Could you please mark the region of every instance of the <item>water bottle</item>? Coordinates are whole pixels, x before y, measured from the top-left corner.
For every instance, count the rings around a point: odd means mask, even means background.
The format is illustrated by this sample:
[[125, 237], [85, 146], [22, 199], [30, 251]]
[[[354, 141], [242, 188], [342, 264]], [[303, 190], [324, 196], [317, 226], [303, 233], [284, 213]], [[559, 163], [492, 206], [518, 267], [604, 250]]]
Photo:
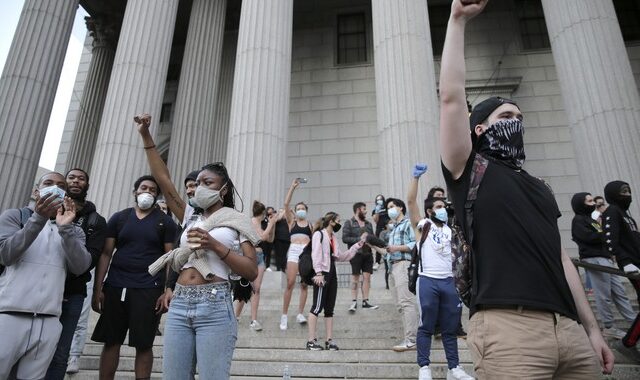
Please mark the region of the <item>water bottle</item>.
[[282, 379], [285, 380], [291, 380], [291, 377], [289, 365], [285, 365], [283, 373], [283, 375]]

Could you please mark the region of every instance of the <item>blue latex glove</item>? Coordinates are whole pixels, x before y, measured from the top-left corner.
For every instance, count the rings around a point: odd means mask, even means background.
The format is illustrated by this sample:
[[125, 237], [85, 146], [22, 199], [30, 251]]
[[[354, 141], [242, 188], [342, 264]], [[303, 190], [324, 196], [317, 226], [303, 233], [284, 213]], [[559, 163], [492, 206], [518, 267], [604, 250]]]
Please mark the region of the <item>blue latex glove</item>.
[[427, 166], [426, 164], [418, 163], [417, 165], [416, 163], [413, 169], [413, 177], [416, 178], [420, 178], [427, 170]]

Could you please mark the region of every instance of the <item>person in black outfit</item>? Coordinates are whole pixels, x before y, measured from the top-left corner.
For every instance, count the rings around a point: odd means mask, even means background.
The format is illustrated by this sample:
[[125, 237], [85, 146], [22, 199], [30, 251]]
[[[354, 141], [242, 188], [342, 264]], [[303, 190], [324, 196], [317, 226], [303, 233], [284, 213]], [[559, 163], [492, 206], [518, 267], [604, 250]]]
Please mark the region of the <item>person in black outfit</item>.
[[[640, 234], [637, 223], [628, 211], [632, 200], [631, 189], [628, 183], [621, 181], [614, 181], [607, 184], [604, 189], [604, 195], [609, 205], [602, 215], [603, 228], [605, 235], [605, 248], [608, 253], [616, 257], [619, 268], [626, 273], [638, 273], [640, 269]], [[640, 314], [638, 314], [625, 336], [614, 344], [615, 349], [630, 359], [640, 363], [640, 354], [635, 347], [640, 339]], [[640, 280], [630, 279], [635, 289], [640, 302]]]
[[90, 271], [94, 268], [103, 249], [106, 236], [106, 219], [97, 213], [95, 205], [91, 202], [86, 200], [87, 193], [89, 188], [89, 176], [83, 169], [75, 168], [68, 171], [65, 177], [67, 184], [67, 194], [74, 202], [76, 206], [76, 216], [73, 223], [81, 227], [85, 234], [85, 245], [92, 258], [91, 265], [87, 271], [79, 276], [68, 273], [66, 279], [60, 320], [62, 330], [54, 356], [49, 366], [45, 379], [49, 380], [64, 379], [74, 333], [83, 308], [84, 301], [87, 296], [87, 284], [91, 279]]
[[[474, 363], [475, 374], [480, 378], [598, 378], [602, 369], [609, 374], [613, 369], [614, 356], [604, 339], [588, 302], [577, 270], [562, 247], [557, 221], [560, 212], [552, 190], [541, 180], [529, 174], [523, 167], [525, 159], [523, 115], [516, 103], [507, 99], [493, 97], [480, 102], [469, 116], [465, 90], [465, 74], [464, 41], [466, 24], [484, 9], [488, 0], [453, 0], [442, 56], [440, 79], [440, 146], [443, 172], [455, 210], [457, 223], [462, 227], [472, 247], [472, 273], [468, 343]], [[475, 199], [468, 214], [465, 208], [470, 190], [477, 190]], [[483, 173], [480, 186], [472, 188], [472, 173]]]
[[[274, 248], [274, 243], [272, 242], [262, 241], [259, 245], [262, 250], [263, 250], [265, 263], [266, 267], [266, 271], [271, 271], [271, 254]], [[266, 208], [266, 216], [261, 222], [261, 227], [263, 230], [267, 228], [269, 216], [278, 214], [273, 207], [270, 206]]]
[[275, 260], [276, 270], [284, 272], [286, 270], [287, 254], [290, 244], [290, 235], [289, 226], [285, 216], [285, 212], [282, 208], [279, 213], [281, 216], [276, 223], [276, 227], [275, 236], [273, 244], [273, 248], [275, 256]]

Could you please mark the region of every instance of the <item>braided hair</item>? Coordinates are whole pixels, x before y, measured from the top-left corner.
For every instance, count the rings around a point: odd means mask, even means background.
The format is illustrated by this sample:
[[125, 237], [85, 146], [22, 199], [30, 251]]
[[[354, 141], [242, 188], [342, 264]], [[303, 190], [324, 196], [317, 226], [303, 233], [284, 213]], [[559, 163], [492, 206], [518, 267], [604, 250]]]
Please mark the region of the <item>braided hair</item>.
[[204, 165], [201, 170], [206, 170], [211, 172], [223, 178], [223, 187], [226, 183], [227, 190], [226, 194], [222, 198], [224, 207], [235, 208], [235, 196], [234, 196], [237, 192], [234, 185], [229, 176], [226, 168], [222, 162], [218, 162]]

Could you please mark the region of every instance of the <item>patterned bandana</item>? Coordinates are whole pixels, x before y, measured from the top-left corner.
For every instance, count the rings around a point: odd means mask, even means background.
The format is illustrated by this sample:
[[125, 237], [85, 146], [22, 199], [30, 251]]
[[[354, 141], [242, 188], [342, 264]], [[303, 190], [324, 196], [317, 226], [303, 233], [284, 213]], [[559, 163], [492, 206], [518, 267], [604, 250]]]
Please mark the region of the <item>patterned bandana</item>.
[[483, 134], [479, 136], [478, 145], [478, 152], [503, 163], [517, 170], [521, 169], [526, 157], [525, 155], [523, 137], [524, 133], [524, 129], [522, 121], [515, 119], [509, 119], [507, 120], [501, 120], [490, 126]]

